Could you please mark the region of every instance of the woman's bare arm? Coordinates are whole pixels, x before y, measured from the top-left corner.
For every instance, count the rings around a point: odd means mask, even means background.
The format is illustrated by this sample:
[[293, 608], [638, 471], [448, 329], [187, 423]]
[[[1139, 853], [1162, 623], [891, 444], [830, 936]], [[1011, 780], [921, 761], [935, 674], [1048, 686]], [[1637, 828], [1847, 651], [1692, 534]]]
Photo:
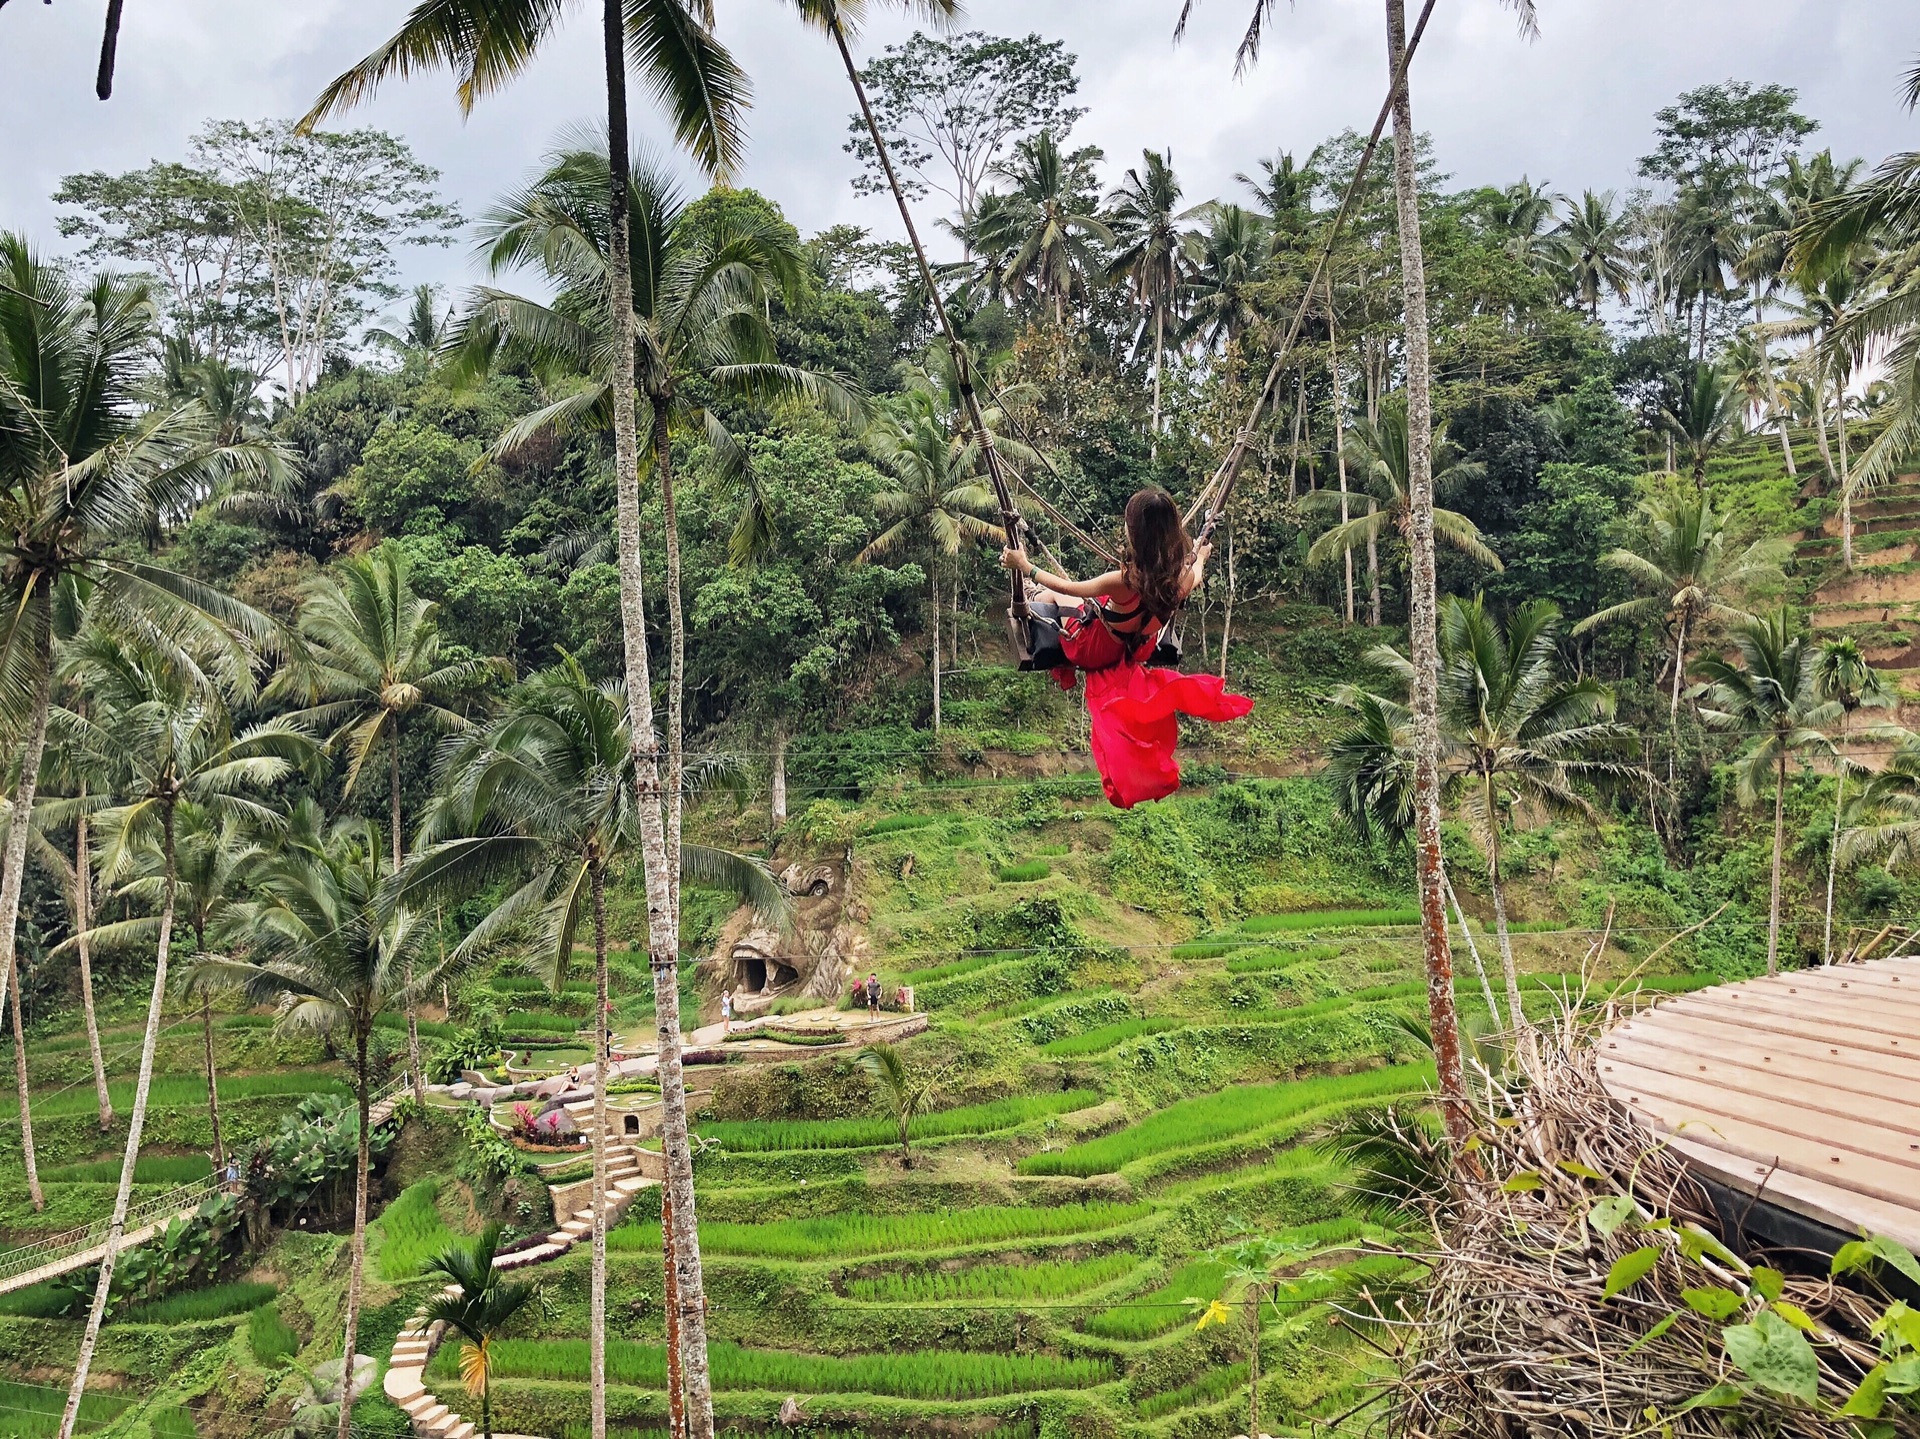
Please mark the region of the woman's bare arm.
[[1193, 559], [1188, 569], [1182, 588], [1182, 600], [1188, 597], [1203, 584], [1206, 564], [1212, 551], [1211, 542], [1206, 542], [1196, 547]]
[[1047, 588], [1061, 594], [1083, 599], [1107, 597], [1120, 592], [1124, 587], [1122, 574], [1119, 570], [1110, 571], [1086, 581], [1077, 581], [1068, 577], [1038, 570], [1020, 548], [1003, 549], [1001, 560], [1004, 567], [1031, 577]]

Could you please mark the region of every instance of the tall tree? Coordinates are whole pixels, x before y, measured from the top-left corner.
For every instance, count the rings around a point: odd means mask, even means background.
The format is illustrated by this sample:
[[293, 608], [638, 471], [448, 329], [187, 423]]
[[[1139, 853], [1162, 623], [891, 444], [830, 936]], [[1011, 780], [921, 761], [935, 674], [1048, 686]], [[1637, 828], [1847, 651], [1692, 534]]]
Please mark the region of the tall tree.
[[1010, 183], [1010, 190], [996, 196], [998, 203], [978, 209], [975, 231], [980, 251], [995, 258], [998, 287], [1025, 294], [1037, 306], [1050, 313], [1056, 328], [1064, 327], [1067, 307], [1085, 296], [1100, 264], [1096, 246], [1113, 243], [1112, 232], [1098, 216], [1090, 163], [1097, 151], [1063, 152], [1053, 131], [1044, 130], [1015, 146], [1013, 156], [996, 164], [993, 172]]
[[[466, 717], [450, 706], [503, 663], [471, 659], [442, 662], [437, 605], [421, 597], [412, 587], [406, 550], [389, 539], [364, 556], [349, 556], [310, 583], [302, 598], [299, 623], [311, 663], [283, 671], [279, 691], [307, 706], [292, 713], [292, 721], [326, 733], [329, 748], [347, 755], [344, 791], [352, 795], [377, 768], [377, 754], [384, 747], [387, 762], [389, 833], [394, 871], [401, 869], [405, 849], [402, 804], [402, 734], [407, 724], [418, 723], [443, 734], [465, 729]], [[424, 1104], [424, 1076], [416, 1012], [410, 1001], [406, 1011], [409, 1070], [416, 1099]]]
[[1633, 548], [1614, 549], [1601, 563], [1624, 574], [1641, 595], [1592, 614], [1574, 627], [1575, 636], [1621, 620], [1645, 621], [1658, 617], [1671, 627], [1673, 648], [1670, 709], [1669, 783], [1678, 747], [1678, 709], [1693, 648], [1701, 641], [1703, 628], [1711, 622], [1743, 622], [1751, 617], [1740, 607], [1749, 593], [1778, 583], [1787, 547], [1781, 541], [1761, 539], [1738, 549], [1730, 515], [1715, 508], [1708, 491], [1673, 491], [1643, 501], [1638, 511]]
[[78, 286], [63, 269], [42, 263], [22, 237], [0, 234], [0, 600], [7, 618], [0, 630], [0, 717], [21, 740], [11, 823], [0, 865], [0, 991], [10, 987], [25, 860], [52, 703], [55, 608], [76, 603], [76, 586], [87, 585], [99, 610], [169, 651], [209, 688], [216, 678], [234, 693], [249, 690], [256, 658], [281, 643], [275, 626], [256, 611], [176, 572], [135, 557], [117, 542], [144, 538], [161, 517], [236, 476], [266, 477], [286, 470], [284, 452], [256, 441], [220, 446], [204, 409], [195, 401], [146, 411], [139, 403], [140, 363], [154, 342], [152, 302], [145, 285], [104, 275]]
[[1567, 199], [1564, 218], [1555, 232], [1566, 248], [1569, 284], [1575, 298], [1588, 308], [1590, 318], [1597, 320], [1599, 303], [1605, 292], [1625, 301], [1631, 288], [1631, 272], [1628, 262], [1629, 225], [1626, 217], [1614, 209], [1614, 193], [1586, 190], [1578, 203]]
[[[344, 1041], [353, 1070], [358, 1120], [354, 1225], [350, 1248], [343, 1339], [343, 1392], [350, 1391], [361, 1318], [368, 1209], [370, 1115], [373, 1079], [368, 1046], [378, 1019], [409, 1007], [441, 975], [442, 965], [428, 948], [434, 927], [390, 899], [392, 874], [377, 823], [349, 818], [323, 829], [317, 813], [296, 814], [290, 838], [253, 868], [254, 895], [229, 913], [229, 933], [245, 940], [244, 957], [208, 960], [196, 967], [195, 983], [233, 987], [250, 1003], [277, 1006], [285, 1025], [326, 1033]], [[341, 1430], [350, 1428], [353, 1404], [342, 1399]]]
[[174, 655], [153, 645], [99, 633], [89, 679], [101, 702], [99, 718], [88, 721], [99, 733], [95, 743], [123, 754], [127, 777], [120, 804], [100, 815], [102, 877], [110, 882], [131, 876], [142, 855], [157, 850], [161, 858], [155, 970], [125, 1150], [100, 1268], [61, 1425], [62, 1439], [72, 1436], [108, 1299], [138, 1160], [166, 986], [177, 899], [177, 815], [187, 802], [237, 816], [260, 817], [267, 812], [244, 792], [277, 785], [311, 756], [311, 741], [284, 720], [269, 720], [234, 736], [227, 707], [198, 686], [195, 673], [178, 664]]
[[1109, 277], [1125, 280], [1144, 316], [1139, 343], [1152, 335], [1153, 381], [1150, 429], [1150, 461], [1156, 462], [1160, 432], [1165, 342], [1169, 323], [1176, 319], [1187, 268], [1185, 245], [1175, 212], [1182, 190], [1168, 156], [1147, 149], [1141, 167], [1129, 169], [1122, 184], [1108, 197], [1108, 223], [1117, 249], [1108, 267]]
[[993, 493], [979, 481], [980, 450], [971, 437], [952, 437], [931, 393], [923, 389], [910, 390], [867, 431], [867, 443], [898, 485], [876, 494], [873, 505], [882, 519], [892, 521], [861, 551], [860, 560], [877, 559], [915, 548], [926, 558], [931, 606], [932, 636], [933, 717], [936, 734], [941, 727], [940, 567], [961, 554], [968, 544], [987, 544], [999, 538]]
[[1678, 402], [1660, 410], [1660, 425], [1684, 453], [1689, 463], [1691, 477], [1696, 488], [1704, 488], [1709, 461], [1715, 452], [1742, 433], [1747, 397], [1719, 366], [1695, 364], [1691, 376], [1677, 386]]
[[[1064, 137], [1086, 110], [1067, 103], [1078, 89], [1074, 54], [1034, 33], [1020, 40], [974, 32], [950, 36], [915, 34], [869, 61], [860, 73], [890, 156], [908, 194], [918, 198], [933, 190], [952, 200], [962, 230], [976, 213], [980, 191], [993, 167], [1011, 146], [1044, 130]], [[845, 149], [860, 159], [863, 167], [852, 183], [857, 194], [879, 194], [888, 182], [863, 114], [852, 117]]]
[[1867, 660], [1865, 654], [1853, 636], [1841, 635], [1822, 640], [1817, 653], [1814, 681], [1817, 698], [1839, 706], [1842, 736], [1833, 753], [1836, 794], [1824, 906], [1822, 964], [1832, 964], [1832, 928], [1834, 893], [1840, 852], [1847, 777], [1860, 768], [1847, 756], [1844, 746], [1854, 712], [1863, 707], [1891, 707], [1899, 704], [1899, 693]]
[[1703, 657], [1699, 666], [1707, 684], [1701, 712], [1709, 723], [1749, 736], [1737, 760], [1738, 794], [1744, 804], [1756, 803], [1771, 779], [1773, 791], [1773, 819], [1767, 957], [1767, 973], [1778, 973], [1780, 906], [1784, 833], [1784, 790], [1788, 758], [1799, 752], [1834, 748], [1824, 728], [1839, 718], [1842, 707], [1835, 701], [1822, 698], [1818, 683], [1818, 653], [1814, 643], [1785, 608], [1737, 624], [1732, 637], [1738, 658], [1732, 662], [1717, 655]]
[[[705, 1353], [705, 1300], [699, 1265], [678, 1022], [678, 915], [658, 742], [653, 717], [640, 556], [638, 449], [633, 388], [624, 382], [611, 386], [621, 618], [640, 803], [663, 1097], [663, 1143], [691, 1292], [683, 1294], [690, 1318], [685, 1326], [695, 1439], [711, 1439], [713, 1420]], [[747, 89], [745, 77], [711, 33], [711, 0], [603, 0], [600, 9], [608, 120], [606, 288], [611, 348], [607, 372], [622, 377], [636, 373], [631, 241], [629, 232], [630, 146], [627, 87], [629, 57], [672, 116], [677, 138], [710, 174], [726, 174], [737, 166], [745, 144], [740, 125]], [[421, 0], [397, 35], [325, 91], [307, 121], [366, 97], [385, 79], [444, 65], [457, 72], [463, 110], [517, 76], [550, 38], [564, 11], [546, 0], [504, 0], [480, 13], [436, 0]], [[591, 1439], [606, 1435], [604, 1365], [591, 1373]], [[346, 1439], [348, 1417], [342, 1413], [340, 1439]]]
[[1189, 314], [1179, 336], [1182, 343], [1197, 338], [1210, 349], [1221, 349], [1240, 338], [1260, 318], [1252, 288], [1261, 279], [1268, 252], [1268, 238], [1264, 222], [1258, 214], [1235, 204], [1219, 204], [1207, 207], [1207, 229], [1188, 237], [1188, 274], [1183, 302]]

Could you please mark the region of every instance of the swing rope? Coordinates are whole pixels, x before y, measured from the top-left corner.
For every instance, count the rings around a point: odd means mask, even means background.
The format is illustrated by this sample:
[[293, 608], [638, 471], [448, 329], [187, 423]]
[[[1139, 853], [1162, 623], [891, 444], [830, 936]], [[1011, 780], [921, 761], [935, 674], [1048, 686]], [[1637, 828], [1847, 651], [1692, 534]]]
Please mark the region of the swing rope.
[[1437, 0], [1425, 0], [1357, 166], [1317, 257], [1314, 271], [1286, 334], [1273, 359], [1262, 386], [1225, 459], [1183, 517], [1189, 528], [1204, 504], [1208, 510], [1197, 543], [1209, 542], [1231, 499], [1254, 430], [1275, 392], [1299, 337], [1317, 289], [1325, 282], [1329, 315], [1333, 301], [1328, 269], [1332, 252], [1373, 159]]

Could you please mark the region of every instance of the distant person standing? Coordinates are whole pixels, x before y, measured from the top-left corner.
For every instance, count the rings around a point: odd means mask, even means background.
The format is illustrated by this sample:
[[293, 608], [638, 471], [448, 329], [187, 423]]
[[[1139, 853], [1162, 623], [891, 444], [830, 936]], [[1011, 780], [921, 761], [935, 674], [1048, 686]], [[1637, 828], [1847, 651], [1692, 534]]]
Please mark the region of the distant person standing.
[[870, 1022], [876, 1020], [879, 1016], [881, 987], [876, 972], [870, 972], [865, 985], [865, 995]]
[[723, 1020], [723, 1033], [728, 1035], [732, 1034], [733, 1012], [733, 997], [730, 990], [723, 990], [721, 998], [721, 1004]]

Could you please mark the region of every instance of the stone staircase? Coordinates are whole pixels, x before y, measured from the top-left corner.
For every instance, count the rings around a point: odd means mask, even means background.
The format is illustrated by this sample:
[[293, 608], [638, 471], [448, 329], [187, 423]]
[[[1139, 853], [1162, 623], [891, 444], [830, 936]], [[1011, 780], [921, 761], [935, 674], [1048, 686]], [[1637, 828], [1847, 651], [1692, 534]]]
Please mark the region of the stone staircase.
[[[430, 1439], [473, 1439], [480, 1429], [426, 1388], [423, 1371], [446, 1333], [444, 1324], [427, 1324], [425, 1306], [400, 1329], [390, 1357], [384, 1381], [385, 1394], [411, 1418], [415, 1434]], [[582, 1196], [578, 1185], [552, 1190], [559, 1226], [540, 1244], [494, 1257], [494, 1268], [505, 1272], [546, 1262], [591, 1239], [593, 1221], [590, 1183]], [[609, 1146], [605, 1222], [608, 1231], [617, 1225], [638, 1193], [663, 1181], [663, 1157], [616, 1137]], [[588, 1126], [591, 1121], [591, 1102], [568, 1109], [584, 1109]], [[441, 1292], [454, 1298], [460, 1291], [451, 1285]]]

